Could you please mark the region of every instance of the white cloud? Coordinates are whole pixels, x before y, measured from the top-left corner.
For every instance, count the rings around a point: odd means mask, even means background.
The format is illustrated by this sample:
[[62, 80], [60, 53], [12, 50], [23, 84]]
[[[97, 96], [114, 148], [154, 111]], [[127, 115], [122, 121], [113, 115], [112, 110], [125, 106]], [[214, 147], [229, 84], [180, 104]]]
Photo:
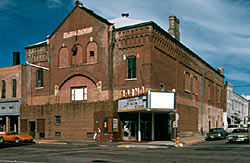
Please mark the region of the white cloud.
[[249, 82], [250, 80], [250, 75], [249, 73], [245, 73], [241, 71], [231, 71], [227, 73], [224, 75], [228, 77], [226, 78], [230, 80], [235, 80], [245, 82]]
[[51, 8], [55, 8], [63, 6], [62, 5], [62, 4], [61, 0], [48, 0], [48, 7]]
[[[214, 31], [225, 33], [233, 33], [246, 34], [246, 33], [250, 34], [249, 30], [250, 26], [249, 21], [248, 23], [244, 20], [249, 12], [249, 8], [244, 5], [246, 4], [241, 1], [233, 3], [229, 1], [225, 1], [211, 0], [208, 1], [192, 0], [187, 1], [183, 0], [180, 4], [180, 1], [176, 1], [174, 2], [170, 0], [170, 5], [174, 5], [170, 10], [175, 13], [179, 15], [185, 21], [191, 22], [196, 24], [202, 27], [210, 29]], [[179, 8], [181, 10], [176, 10]]]

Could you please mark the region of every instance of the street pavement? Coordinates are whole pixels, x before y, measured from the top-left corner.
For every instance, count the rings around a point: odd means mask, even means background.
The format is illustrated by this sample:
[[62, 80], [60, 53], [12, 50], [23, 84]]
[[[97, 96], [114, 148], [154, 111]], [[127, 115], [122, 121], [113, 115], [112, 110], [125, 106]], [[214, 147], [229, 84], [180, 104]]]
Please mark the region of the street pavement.
[[[203, 141], [197, 144], [196, 142], [198, 138], [183, 138], [182, 142], [189, 139], [183, 148], [168, 146], [164, 143], [156, 144], [159, 142], [153, 142], [129, 143], [125, 142], [109, 143], [90, 142], [74, 141], [45, 141], [35, 144], [22, 143], [18, 145], [10, 143], [5, 143], [0, 146], [0, 162], [32, 163], [35, 162], [43, 163], [51, 162], [55, 163], [70, 162], [82, 163], [87, 162], [87, 163], [94, 162], [115, 162], [119, 163], [123, 162], [128, 163], [136, 163], [141, 162], [146, 163], [157, 162], [155, 163], [168, 162], [207, 162], [216, 162], [238, 163], [249, 162], [250, 143], [228, 143], [227, 140]], [[135, 145], [134, 148], [118, 148], [119, 145]], [[158, 147], [156, 148], [144, 148], [151, 146]], [[168, 148], [161, 148], [162, 146]], [[52, 143], [50, 144], [44, 144], [46, 143]]]
[[108, 147], [127, 148], [153, 148], [151, 149], [158, 148], [162, 148], [177, 147], [181, 147], [200, 142], [205, 141], [205, 137], [201, 135], [194, 137], [190, 137], [180, 138], [179, 143], [178, 145], [175, 141], [152, 141], [132, 142], [128, 141], [112, 142], [106, 142], [86, 141], [77, 141], [57, 140], [35, 140], [35, 143], [40, 144], [68, 144], [84, 146], [99, 146]]

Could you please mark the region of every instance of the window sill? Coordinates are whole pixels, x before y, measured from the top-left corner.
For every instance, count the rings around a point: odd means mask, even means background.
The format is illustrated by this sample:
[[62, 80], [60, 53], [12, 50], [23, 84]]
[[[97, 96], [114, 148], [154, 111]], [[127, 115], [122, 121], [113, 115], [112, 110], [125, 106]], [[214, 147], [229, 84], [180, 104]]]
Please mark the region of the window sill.
[[184, 92], [189, 93], [190, 95], [191, 91], [185, 89]]
[[64, 66], [62, 67], [57, 67], [60, 69], [68, 68], [72, 66]]
[[129, 78], [125, 79], [125, 81], [136, 81], [138, 79], [136, 78]]
[[36, 87], [35, 89], [40, 90], [38, 89], [43, 89], [45, 87]]
[[83, 100], [71, 100], [72, 103], [77, 103], [86, 102], [88, 100], [85, 99]]

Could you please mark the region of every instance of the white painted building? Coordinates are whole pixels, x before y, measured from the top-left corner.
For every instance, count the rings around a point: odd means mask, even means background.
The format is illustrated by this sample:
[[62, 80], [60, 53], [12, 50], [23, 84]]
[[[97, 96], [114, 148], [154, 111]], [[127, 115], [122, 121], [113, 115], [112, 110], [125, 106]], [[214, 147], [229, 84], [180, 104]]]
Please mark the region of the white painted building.
[[233, 91], [233, 86], [231, 83], [227, 82], [226, 83], [225, 87], [226, 93], [225, 92], [226, 99], [225, 103], [226, 101], [225, 107], [226, 107], [225, 111], [227, 111], [223, 113], [223, 119], [224, 129], [228, 129], [227, 128], [229, 124], [239, 124], [242, 126], [247, 126], [247, 121], [249, 106], [248, 100], [246, 99], [242, 96]]

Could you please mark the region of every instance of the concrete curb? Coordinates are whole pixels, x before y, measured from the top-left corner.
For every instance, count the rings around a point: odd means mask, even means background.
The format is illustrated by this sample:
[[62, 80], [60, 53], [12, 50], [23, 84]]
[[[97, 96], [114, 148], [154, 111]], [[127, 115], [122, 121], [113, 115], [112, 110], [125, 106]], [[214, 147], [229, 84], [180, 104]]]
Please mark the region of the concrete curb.
[[69, 143], [63, 142], [35, 142], [38, 144], [67, 144]]
[[197, 143], [204, 141], [205, 140], [193, 140], [195, 141], [180, 142], [180, 144], [171, 145], [163, 144], [99, 144], [93, 143], [89, 144], [85, 143], [69, 142], [45, 141], [35, 141], [35, 143], [40, 144], [48, 144], [61, 145], [65, 145], [69, 144], [70, 145], [87, 146], [91, 146], [106, 147], [126, 148], [147, 148], [154, 149], [159, 148], [166, 149], [172, 147], [184, 147], [184, 146], [192, 144]]
[[[159, 148], [166, 149], [170, 147], [166, 145], [145, 145], [147, 144], [142, 145], [138, 144], [132, 145], [127, 144], [121, 145], [114, 145], [98, 144], [87, 144], [75, 143], [59, 142], [58, 142], [40, 141], [42, 142], [38, 141], [37, 141], [36, 144], [43, 144], [64, 145], [68, 144], [82, 146], [91, 146], [95, 145], [93, 146], [104, 147], [108, 147], [125, 148], [146, 148], [155, 149]], [[173, 146], [172, 144], [171, 146]]]
[[120, 148], [146, 148], [155, 149], [160, 148], [165, 149], [170, 148], [166, 146], [162, 146], [150, 145], [118, 145], [115, 147]]
[[186, 145], [196, 143], [202, 142], [202, 140], [194, 140], [196, 141], [192, 141], [184, 143], [184, 145]]

